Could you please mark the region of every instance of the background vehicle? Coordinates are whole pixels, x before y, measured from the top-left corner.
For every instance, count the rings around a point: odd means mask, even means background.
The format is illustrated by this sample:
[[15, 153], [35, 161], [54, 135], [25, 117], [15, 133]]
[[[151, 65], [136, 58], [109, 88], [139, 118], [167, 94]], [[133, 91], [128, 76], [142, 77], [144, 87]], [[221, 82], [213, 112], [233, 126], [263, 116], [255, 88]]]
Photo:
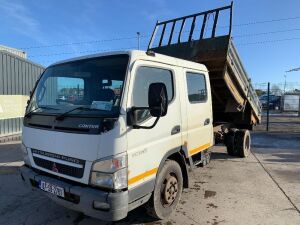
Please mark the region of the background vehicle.
[[[49, 66], [39, 80], [31, 97], [24, 120], [23, 139], [23, 148], [25, 165], [21, 170], [24, 181], [30, 186], [43, 191], [53, 200], [66, 207], [83, 212], [87, 215], [105, 220], [119, 220], [127, 216], [128, 211], [145, 204], [150, 215], [162, 219], [168, 217], [175, 208], [180, 199], [182, 189], [189, 186], [189, 171], [194, 169], [196, 165], [206, 165], [210, 160], [210, 148], [216, 142], [226, 143], [229, 154], [247, 158], [250, 152], [250, 134], [248, 129], [260, 121], [260, 108], [258, 99], [252, 87], [230, 38], [231, 24], [229, 34], [215, 38], [215, 29], [220, 11], [228, 10], [232, 21], [232, 5], [213, 10], [156, 24], [156, 32], [158, 26], [163, 26], [157, 47], [151, 47], [155, 37], [155, 31], [147, 52], [133, 51], [102, 54], [68, 60]], [[188, 41], [181, 42], [181, 28], [179, 34], [178, 42], [162, 46], [167, 24], [184, 23], [189, 18], [193, 20]], [[196, 18], [202, 15], [205, 19], [210, 14], [215, 14], [214, 26], [211, 38], [202, 39], [202, 30], [199, 41], [192, 40]], [[63, 104], [56, 99], [63, 94], [68, 96]], [[174, 29], [172, 29], [168, 40], [172, 40]], [[202, 28], [207, 24], [204, 18]]]
[[[279, 109], [281, 105], [281, 96], [271, 95], [269, 95], [269, 109]], [[259, 99], [263, 109], [267, 109], [268, 101], [268, 97], [267, 95], [263, 95], [259, 97]]]

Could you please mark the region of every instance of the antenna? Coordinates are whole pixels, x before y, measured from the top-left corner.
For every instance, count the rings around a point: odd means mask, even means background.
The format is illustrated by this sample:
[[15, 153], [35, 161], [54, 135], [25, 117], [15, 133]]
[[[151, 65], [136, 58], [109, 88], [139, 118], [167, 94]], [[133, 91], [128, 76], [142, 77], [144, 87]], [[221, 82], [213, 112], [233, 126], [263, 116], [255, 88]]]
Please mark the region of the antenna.
[[138, 46], [138, 50], [140, 50], [140, 32], [137, 32], [137, 36]]

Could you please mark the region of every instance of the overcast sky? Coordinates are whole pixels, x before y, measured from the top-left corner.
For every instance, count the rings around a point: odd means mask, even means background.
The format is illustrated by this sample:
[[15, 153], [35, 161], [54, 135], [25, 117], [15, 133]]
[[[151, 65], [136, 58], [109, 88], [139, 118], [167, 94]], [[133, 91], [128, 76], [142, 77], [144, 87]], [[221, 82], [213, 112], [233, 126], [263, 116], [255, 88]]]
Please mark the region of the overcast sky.
[[[230, 4], [230, 1], [212, 0], [191, 0], [187, 1], [177, 0], [101, 0], [25, 0], [0, 0], [0, 19], [1, 23], [0, 36], [0, 44], [18, 48], [24, 48], [31, 60], [46, 66], [56, 61], [81, 55], [85, 55], [103, 51], [137, 48], [136, 32], [138, 31], [142, 33], [141, 47], [145, 49], [156, 20], [163, 20], [186, 15]], [[276, 1], [272, 0], [234, 0], [233, 37], [244, 64], [254, 83], [269, 82], [284, 83], [284, 71], [300, 66], [300, 0], [294, 0]], [[300, 71], [287, 74], [287, 82], [300, 82]], [[271, 19], [276, 21], [260, 23], [260, 21], [270, 21]], [[77, 42], [90, 42], [80, 44]], [[50, 45], [55, 47], [44, 47]]]

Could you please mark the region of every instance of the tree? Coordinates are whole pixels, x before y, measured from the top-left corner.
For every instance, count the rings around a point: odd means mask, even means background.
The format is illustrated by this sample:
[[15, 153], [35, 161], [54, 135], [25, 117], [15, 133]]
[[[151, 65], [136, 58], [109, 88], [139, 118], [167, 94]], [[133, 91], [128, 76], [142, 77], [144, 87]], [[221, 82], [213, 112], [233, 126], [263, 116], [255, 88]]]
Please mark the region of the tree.
[[267, 93], [265, 92], [267, 91], [264, 91], [260, 89], [257, 89], [255, 90], [257, 95], [260, 96]]
[[300, 94], [300, 89], [296, 89], [295, 88], [294, 93], [299, 94]]
[[278, 85], [272, 85], [271, 90], [270, 89], [271, 94], [275, 95], [276, 96], [281, 96], [282, 95], [282, 91]]

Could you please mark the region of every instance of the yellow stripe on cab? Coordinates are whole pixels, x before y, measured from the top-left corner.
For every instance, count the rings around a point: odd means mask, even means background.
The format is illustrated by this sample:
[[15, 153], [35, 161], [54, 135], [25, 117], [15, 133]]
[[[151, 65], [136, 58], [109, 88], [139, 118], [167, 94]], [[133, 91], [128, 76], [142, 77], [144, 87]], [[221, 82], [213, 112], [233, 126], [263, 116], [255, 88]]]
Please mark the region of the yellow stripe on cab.
[[143, 173], [129, 179], [128, 180], [128, 185], [130, 185], [136, 182], [137, 182], [142, 179], [152, 175], [153, 175], [154, 173], [155, 175], [158, 170], [158, 168], [154, 168], [152, 169], [147, 171]]
[[205, 144], [189, 151], [189, 156], [191, 156], [195, 154], [208, 148], [211, 146], [210, 143], [206, 143], [208, 144]]

